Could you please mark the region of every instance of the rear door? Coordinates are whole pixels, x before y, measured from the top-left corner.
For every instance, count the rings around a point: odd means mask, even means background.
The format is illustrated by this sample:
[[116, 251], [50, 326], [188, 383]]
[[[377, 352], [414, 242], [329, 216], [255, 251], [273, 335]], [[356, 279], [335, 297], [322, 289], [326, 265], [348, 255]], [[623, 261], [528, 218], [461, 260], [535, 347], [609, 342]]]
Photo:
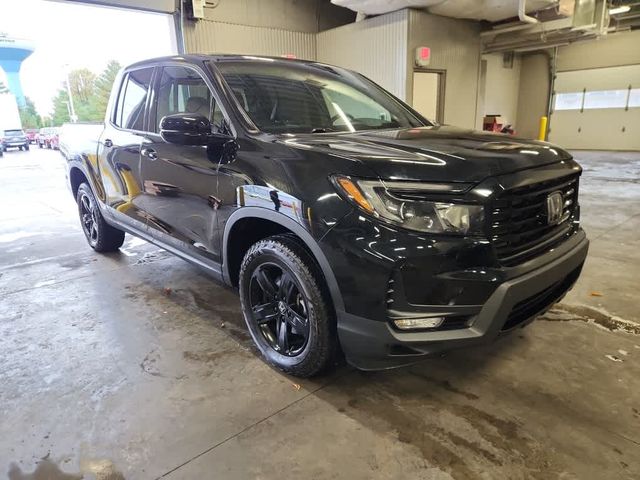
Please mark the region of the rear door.
[[213, 158], [208, 152], [206, 146], [191, 146], [170, 144], [161, 139], [159, 125], [163, 116], [179, 113], [188, 113], [202, 115], [212, 121], [214, 131], [224, 130], [224, 116], [210, 84], [200, 70], [193, 66], [179, 64], [159, 67], [155, 84], [154, 102], [150, 110], [150, 133], [145, 136], [142, 146], [141, 171], [145, 207], [148, 214], [148, 221], [151, 232], [162, 240], [190, 253], [205, 257], [217, 263], [221, 262], [220, 249], [216, 238], [217, 218], [218, 158]]
[[106, 202], [118, 220], [140, 230], [144, 230], [147, 216], [142, 201], [142, 183], [140, 177], [140, 147], [147, 128], [147, 107], [149, 100], [150, 88], [154, 73], [154, 67], [147, 67], [129, 71], [124, 74], [117, 99], [116, 107], [111, 117], [107, 122], [98, 146], [98, 158], [100, 162], [100, 172], [105, 190]]

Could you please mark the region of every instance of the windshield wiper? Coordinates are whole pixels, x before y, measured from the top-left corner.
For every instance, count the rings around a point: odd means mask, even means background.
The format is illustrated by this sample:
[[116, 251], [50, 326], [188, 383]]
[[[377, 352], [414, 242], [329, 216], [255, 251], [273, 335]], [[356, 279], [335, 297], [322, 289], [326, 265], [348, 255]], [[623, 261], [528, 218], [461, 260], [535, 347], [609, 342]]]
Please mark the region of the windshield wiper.
[[334, 129], [327, 127], [319, 127], [317, 128], [313, 128], [311, 131], [311, 133], [324, 133], [336, 131]]

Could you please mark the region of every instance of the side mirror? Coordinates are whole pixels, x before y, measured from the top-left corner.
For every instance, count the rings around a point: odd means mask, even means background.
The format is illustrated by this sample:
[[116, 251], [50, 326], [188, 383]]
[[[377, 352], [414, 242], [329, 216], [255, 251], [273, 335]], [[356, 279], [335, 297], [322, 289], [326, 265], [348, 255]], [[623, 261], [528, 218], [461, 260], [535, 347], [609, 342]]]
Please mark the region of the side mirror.
[[180, 113], [162, 117], [160, 124], [160, 134], [163, 140], [169, 143], [184, 145], [207, 145], [212, 134], [210, 121], [205, 116], [194, 114]]

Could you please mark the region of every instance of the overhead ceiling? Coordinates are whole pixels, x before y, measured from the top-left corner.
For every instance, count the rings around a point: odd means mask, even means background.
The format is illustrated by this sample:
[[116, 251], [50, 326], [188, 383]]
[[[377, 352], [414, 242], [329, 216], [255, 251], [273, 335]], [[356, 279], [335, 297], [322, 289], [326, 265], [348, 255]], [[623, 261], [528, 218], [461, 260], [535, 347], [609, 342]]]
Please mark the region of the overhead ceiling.
[[[334, 4], [345, 7], [365, 15], [378, 15], [405, 8], [428, 8], [429, 12], [439, 15], [450, 17], [488, 21], [493, 23], [518, 16], [518, 0], [331, 0]], [[527, 13], [549, 8], [558, 4], [558, 0], [527, 0], [526, 9]]]

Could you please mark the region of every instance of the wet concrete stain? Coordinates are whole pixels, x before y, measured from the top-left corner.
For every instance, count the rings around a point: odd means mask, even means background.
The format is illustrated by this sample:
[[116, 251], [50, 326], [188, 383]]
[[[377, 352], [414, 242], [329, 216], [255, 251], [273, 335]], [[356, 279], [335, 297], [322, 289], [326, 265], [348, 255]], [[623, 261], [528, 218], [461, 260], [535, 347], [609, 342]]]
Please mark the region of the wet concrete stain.
[[183, 354], [184, 359], [195, 362], [206, 363], [215, 363], [222, 358], [230, 356], [237, 355], [238, 351], [231, 349], [225, 349], [227, 350], [215, 351], [208, 351], [198, 352], [188, 351], [184, 351]]
[[[152, 311], [160, 311], [169, 318], [180, 319], [175, 325], [184, 327], [186, 321], [193, 322], [199, 317], [220, 330], [233, 339], [246, 349], [252, 347], [252, 341], [239, 308], [239, 299], [233, 290], [226, 288], [215, 288], [220, 286], [214, 284], [210, 290], [202, 292], [195, 288], [180, 288], [164, 285], [156, 285], [151, 284], [129, 285], [124, 286], [125, 290], [124, 297], [133, 301], [142, 300], [148, 305], [152, 307]], [[203, 282], [211, 282], [208, 277], [202, 276]], [[197, 318], [182, 314], [191, 313], [197, 314]]]
[[151, 350], [144, 358], [140, 364], [140, 366], [143, 372], [153, 376], [161, 377], [165, 376], [159, 371], [157, 364], [159, 360], [159, 356], [156, 350]]
[[620, 331], [636, 335], [640, 335], [640, 324], [638, 324], [620, 319], [590, 307], [574, 305], [558, 304], [546, 314], [540, 317], [539, 320], [564, 322], [573, 321], [580, 321], [588, 323], [592, 322], [610, 331]]
[[[248, 332], [242, 315], [239, 309], [239, 300], [237, 296], [228, 291], [228, 298], [217, 299], [212, 296], [208, 296], [193, 289], [189, 289], [184, 292], [191, 296], [196, 307], [202, 310], [213, 313], [220, 317], [221, 322], [217, 326], [224, 329], [228, 334], [240, 343], [246, 346], [251, 343], [251, 338]], [[220, 304], [228, 301], [232, 305], [226, 306]]]
[[461, 395], [469, 400], [477, 400], [480, 398], [478, 395], [460, 390], [455, 387], [447, 380], [439, 380], [428, 376], [424, 374], [413, 371], [407, 372], [422, 379], [438, 387], [459, 395]]
[[62, 267], [66, 269], [75, 270], [80, 268], [98, 259], [94, 258], [77, 258], [67, 258], [63, 261], [58, 264]]
[[81, 480], [85, 479], [104, 480], [125, 480], [124, 475], [116, 469], [112, 462], [108, 460], [90, 460], [81, 462], [81, 469], [83, 473], [68, 473], [63, 471], [58, 464], [49, 459], [48, 456], [39, 461], [34, 471], [29, 473], [23, 472], [21, 468], [15, 463], [11, 464], [8, 473], [8, 480]]
[[168, 252], [163, 250], [158, 250], [160, 251], [148, 252], [142, 255], [137, 261], [132, 264], [137, 265], [148, 264], [153, 263], [173, 256]]
[[[545, 448], [523, 433], [520, 424], [514, 420], [493, 415], [472, 405], [479, 397], [425, 375], [407, 371], [408, 375], [396, 375], [356, 373], [355, 381], [346, 386], [338, 387], [342, 396], [348, 397], [338, 406], [337, 410], [379, 433], [395, 435], [398, 440], [417, 449], [426, 463], [444, 470], [456, 480], [479, 479], [478, 472], [479, 463], [487, 469], [508, 468], [527, 469], [527, 478], [545, 479], [554, 478], [561, 473], [553, 468], [553, 461]], [[468, 427], [460, 428], [458, 423], [461, 419]], [[457, 418], [453, 424], [448, 423], [452, 417]], [[335, 391], [332, 396], [335, 402]]]

